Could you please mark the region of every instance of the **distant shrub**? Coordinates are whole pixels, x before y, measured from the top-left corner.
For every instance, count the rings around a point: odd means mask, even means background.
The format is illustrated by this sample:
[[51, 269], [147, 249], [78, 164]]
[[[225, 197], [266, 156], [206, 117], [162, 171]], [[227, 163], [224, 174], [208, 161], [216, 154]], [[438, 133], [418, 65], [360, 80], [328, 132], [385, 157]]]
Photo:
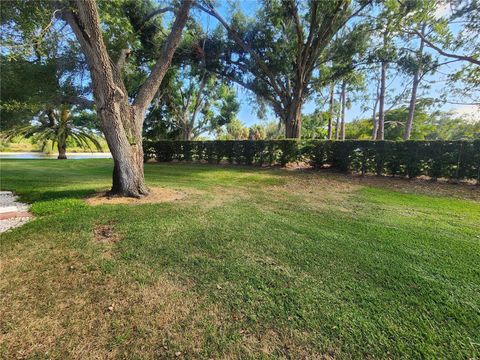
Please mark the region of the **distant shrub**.
[[427, 175], [434, 179], [440, 178], [461, 179], [480, 179], [480, 140], [470, 141], [406, 141], [402, 142], [353, 140], [337, 141], [311, 140], [307, 141], [287, 140], [256, 140], [174, 141], [144, 141], [144, 152], [146, 160], [153, 158], [162, 162], [173, 161], [206, 161], [210, 163], [219, 163], [225, 160], [231, 164], [254, 165], [260, 166], [269, 165], [285, 165], [290, 162], [307, 161], [316, 168], [329, 166], [340, 171], [351, 171], [364, 174], [369, 173], [380, 175], [403, 176], [413, 178], [422, 175]]

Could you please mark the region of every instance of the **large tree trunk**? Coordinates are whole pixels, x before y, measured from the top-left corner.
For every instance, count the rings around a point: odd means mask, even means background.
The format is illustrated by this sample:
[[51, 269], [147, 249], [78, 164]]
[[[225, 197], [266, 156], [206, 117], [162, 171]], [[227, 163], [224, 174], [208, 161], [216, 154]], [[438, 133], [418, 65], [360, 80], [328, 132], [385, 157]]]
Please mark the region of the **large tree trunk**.
[[301, 98], [297, 98], [292, 100], [288, 113], [285, 119], [285, 135], [287, 139], [301, 139], [301, 116], [302, 102]]
[[130, 155], [128, 155], [114, 159], [114, 167], [112, 179], [112, 187], [109, 193], [111, 195], [115, 195], [137, 197], [148, 194], [148, 189], [145, 185], [143, 163], [144, 162], [143, 155], [143, 151], [138, 151], [132, 150]]
[[143, 109], [129, 105], [127, 93], [119, 72], [115, 67], [111, 67], [111, 78], [107, 77], [104, 81], [104, 73], [99, 73], [98, 69], [104, 68], [109, 61], [106, 51], [99, 60], [94, 62], [91, 68], [92, 82], [92, 87], [98, 114], [101, 120], [102, 128], [114, 162], [112, 185], [109, 195], [140, 197], [148, 194], [148, 189], [145, 183], [143, 171], [143, 158], [142, 135], [143, 119], [145, 113]]
[[145, 184], [143, 168], [142, 130], [145, 113], [159, 87], [164, 76], [168, 69], [175, 51], [179, 44], [184, 26], [187, 20], [192, 0], [183, 0], [178, 10], [170, 33], [167, 38], [158, 58], [147, 79], [140, 88], [132, 105], [128, 101], [128, 96], [121, 73], [128, 51], [122, 51], [120, 57], [115, 64], [110, 58], [103, 40], [102, 29], [95, 0], [76, 0], [71, 2], [75, 11], [63, 10], [63, 17], [69, 23], [79, 42], [88, 64], [92, 80], [92, 88], [98, 115], [101, 119], [103, 131], [114, 161], [113, 182], [110, 194], [123, 196], [138, 197], [148, 194], [148, 190]]
[[[101, 113], [104, 134], [114, 161], [114, 167], [112, 179], [112, 187], [109, 194], [114, 195], [134, 197], [140, 197], [148, 194], [148, 189], [145, 183], [143, 165], [144, 161], [141, 129], [134, 128], [123, 136], [119, 136], [117, 130], [110, 125], [116, 121], [112, 118], [120, 119], [121, 123], [135, 123], [134, 109], [124, 102], [122, 107], [120, 104], [112, 103], [112, 107], [111, 111], [105, 111]], [[115, 115], [115, 107], [119, 111]], [[143, 114], [139, 114], [136, 116], [143, 116]], [[129, 115], [132, 118], [128, 119]]]
[[[422, 74], [422, 67], [420, 63], [416, 72], [415, 71], [412, 87], [411, 99], [410, 100], [408, 117], [405, 125], [405, 129], [403, 139], [405, 140], [409, 140], [411, 135], [412, 127], [416, 104], [418, 86], [420, 82], [421, 72]], [[423, 37], [420, 42], [420, 46], [418, 51], [417, 60], [421, 62], [422, 60], [421, 58], [423, 53], [424, 43]], [[424, 24], [422, 27], [422, 35], [424, 35], [426, 25]]]
[[332, 83], [330, 87], [329, 109], [328, 129], [328, 133], [327, 134], [328, 140], [332, 140], [332, 135], [333, 131], [332, 124], [333, 126], [334, 106], [334, 83]]
[[139, 151], [136, 149], [131, 149], [130, 154], [125, 156], [114, 158], [114, 167], [112, 179], [112, 187], [109, 193], [111, 195], [115, 195], [137, 197], [148, 194], [148, 189], [145, 184], [143, 162], [144, 162], [143, 155], [143, 150]]
[[384, 140], [384, 117], [385, 113], [384, 113], [386, 86], [386, 82], [387, 62], [382, 62], [381, 67], [380, 91], [379, 98], [379, 109], [378, 128], [377, 133], [376, 140]]
[[345, 139], [345, 118], [346, 98], [346, 84], [345, 80], [342, 84], [341, 95], [341, 104], [342, 108], [341, 117], [341, 140], [344, 141]]
[[287, 119], [285, 127], [285, 135], [287, 139], [300, 139], [301, 137], [301, 115], [300, 115], [295, 119], [296, 118], [291, 119]]
[[184, 124], [184, 126], [181, 131], [182, 140], [187, 141], [188, 141], [192, 139], [192, 129], [189, 122], [188, 122]]

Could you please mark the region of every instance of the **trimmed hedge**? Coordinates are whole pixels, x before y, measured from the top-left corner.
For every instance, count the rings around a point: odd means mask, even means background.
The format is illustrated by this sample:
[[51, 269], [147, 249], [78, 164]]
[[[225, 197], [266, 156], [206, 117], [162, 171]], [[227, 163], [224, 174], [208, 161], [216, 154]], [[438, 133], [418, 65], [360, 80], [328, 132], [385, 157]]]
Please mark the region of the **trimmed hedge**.
[[248, 140], [236, 141], [170, 141], [166, 140], [153, 142], [149, 141], [144, 141], [144, 154], [145, 160], [152, 159], [162, 162], [166, 162], [175, 160], [180, 161], [206, 161], [210, 163], [219, 163], [222, 161], [227, 161], [231, 164], [256, 165], [285, 165], [290, 162], [298, 161], [301, 157], [301, 147], [297, 141], [293, 140], [268, 140], [252, 141]]
[[358, 140], [336, 141], [313, 140], [307, 141], [288, 140], [226, 141], [144, 141], [145, 160], [152, 159], [163, 162], [174, 161], [206, 161], [213, 164], [227, 161], [232, 164], [255, 165], [284, 165], [290, 162], [307, 161], [317, 168], [329, 167], [343, 171], [351, 171], [361, 173], [373, 173], [379, 175], [403, 176], [411, 178], [426, 174], [432, 178], [469, 179], [480, 181], [480, 140], [470, 141], [370, 141]]

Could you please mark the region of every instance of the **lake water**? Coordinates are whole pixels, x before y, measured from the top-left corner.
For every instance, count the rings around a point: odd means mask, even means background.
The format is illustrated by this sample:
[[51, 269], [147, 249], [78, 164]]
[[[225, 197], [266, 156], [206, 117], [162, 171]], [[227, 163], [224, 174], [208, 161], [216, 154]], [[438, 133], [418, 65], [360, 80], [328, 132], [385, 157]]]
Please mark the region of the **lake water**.
[[[47, 154], [39, 152], [0, 152], [0, 159], [57, 159], [58, 154]], [[105, 158], [112, 158], [111, 153], [67, 153], [67, 159], [84, 159]]]

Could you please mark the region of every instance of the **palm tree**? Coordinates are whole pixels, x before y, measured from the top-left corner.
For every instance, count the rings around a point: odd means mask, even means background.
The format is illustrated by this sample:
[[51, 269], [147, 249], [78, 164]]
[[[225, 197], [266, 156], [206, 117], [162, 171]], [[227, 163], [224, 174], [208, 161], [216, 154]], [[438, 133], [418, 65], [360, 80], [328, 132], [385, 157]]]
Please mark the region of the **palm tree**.
[[28, 125], [14, 127], [6, 131], [2, 136], [6, 140], [11, 141], [14, 137], [22, 136], [25, 138], [31, 138], [42, 145], [42, 152], [51, 141], [53, 147], [57, 144], [58, 151], [58, 155], [57, 159], [67, 159], [66, 154], [67, 142], [79, 147], [93, 150], [92, 146], [102, 152], [102, 147], [98, 140], [97, 135], [89, 128], [82, 126], [76, 125], [69, 106], [65, 105], [61, 105], [58, 110], [49, 109], [40, 114], [37, 120]]

